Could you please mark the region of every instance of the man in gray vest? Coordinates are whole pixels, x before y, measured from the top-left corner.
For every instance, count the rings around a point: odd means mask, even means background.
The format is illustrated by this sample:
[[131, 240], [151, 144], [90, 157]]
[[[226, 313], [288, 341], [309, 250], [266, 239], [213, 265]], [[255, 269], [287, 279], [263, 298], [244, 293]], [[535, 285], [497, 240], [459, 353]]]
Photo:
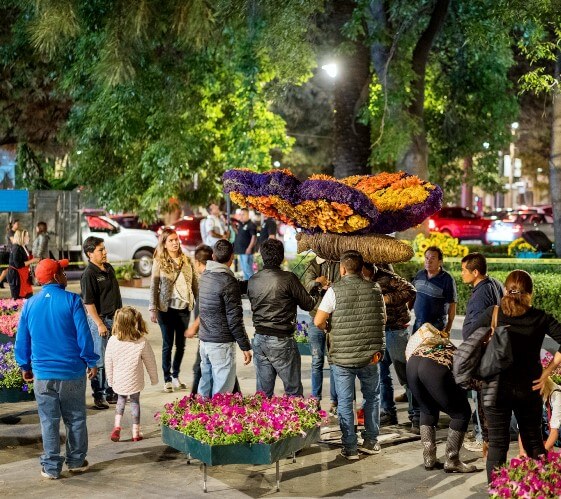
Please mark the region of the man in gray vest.
[[[380, 395], [379, 362], [384, 354], [384, 334], [386, 319], [386, 312], [381, 290], [378, 284], [364, 280], [361, 274], [363, 259], [359, 252], [347, 251], [341, 255], [340, 264], [341, 279], [328, 289], [319, 307], [314, 320], [315, 325], [322, 330], [327, 330], [327, 342], [328, 358], [333, 370], [338, 402], [338, 414], [342, 436], [343, 448], [340, 455], [349, 460], [359, 460], [358, 450], [368, 454], [376, 454], [382, 451], [378, 442], [380, 410]], [[354, 414], [353, 407], [355, 378], [359, 379], [364, 401], [364, 412], [365, 428], [362, 445], [358, 446], [358, 440], [354, 427]]]

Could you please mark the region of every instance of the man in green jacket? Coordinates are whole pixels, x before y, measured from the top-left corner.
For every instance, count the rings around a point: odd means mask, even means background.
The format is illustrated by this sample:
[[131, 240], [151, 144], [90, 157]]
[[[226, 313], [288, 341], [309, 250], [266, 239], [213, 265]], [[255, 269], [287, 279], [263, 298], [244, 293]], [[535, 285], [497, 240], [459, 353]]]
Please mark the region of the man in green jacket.
[[[383, 356], [385, 347], [384, 334], [386, 319], [386, 310], [380, 286], [362, 278], [361, 272], [363, 264], [363, 257], [357, 251], [346, 251], [340, 256], [340, 281], [335, 283], [327, 291], [314, 318], [314, 325], [323, 330], [328, 330], [327, 337], [328, 358], [333, 370], [335, 384], [338, 400], [338, 414], [342, 436], [343, 447], [341, 455], [349, 460], [358, 460], [358, 450], [368, 454], [376, 454], [382, 451], [378, 442], [380, 410], [380, 395], [379, 362]], [[358, 439], [354, 427], [354, 415], [353, 406], [355, 379], [359, 379], [364, 401], [365, 430], [362, 435], [363, 439], [362, 445], [358, 446]]]

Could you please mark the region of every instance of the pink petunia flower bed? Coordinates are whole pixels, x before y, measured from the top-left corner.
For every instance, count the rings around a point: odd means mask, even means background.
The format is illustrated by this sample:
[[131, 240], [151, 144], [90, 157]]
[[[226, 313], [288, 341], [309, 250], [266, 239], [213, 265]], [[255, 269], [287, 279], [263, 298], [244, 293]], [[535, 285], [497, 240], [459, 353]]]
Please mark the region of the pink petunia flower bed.
[[510, 464], [493, 472], [492, 479], [489, 488], [489, 494], [491, 498], [509, 498], [516, 499], [537, 498], [545, 499], [561, 497], [561, 453], [551, 451], [546, 456], [536, 460], [529, 458], [512, 458]]
[[12, 337], [16, 334], [17, 328], [22, 307], [25, 300], [21, 299], [17, 300], [9, 299], [0, 299], [0, 334], [3, 334]]
[[275, 396], [268, 399], [263, 392], [258, 392], [254, 395], [244, 397], [240, 394], [217, 394], [211, 398], [205, 398], [197, 394], [192, 394], [165, 405], [165, 410], [155, 415], [160, 424], [176, 430], [199, 441], [212, 445], [223, 445], [245, 443], [271, 443], [283, 438], [305, 435], [312, 428], [320, 425], [327, 416], [325, 411], [318, 409], [316, 399], [287, 396]]

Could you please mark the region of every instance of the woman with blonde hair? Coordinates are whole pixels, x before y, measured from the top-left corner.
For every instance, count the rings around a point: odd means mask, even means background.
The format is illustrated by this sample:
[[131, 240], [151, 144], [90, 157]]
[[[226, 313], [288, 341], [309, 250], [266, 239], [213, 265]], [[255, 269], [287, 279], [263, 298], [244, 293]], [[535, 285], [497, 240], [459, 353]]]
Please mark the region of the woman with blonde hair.
[[[501, 301], [498, 313], [497, 326], [508, 326], [508, 335], [512, 349], [513, 359], [512, 365], [500, 373], [496, 378], [496, 391], [493, 402], [489, 393], [489, 384], [484, 382], [483, 392], [485, 415], [489, 425], [489, 448], [487, 460], [487, 475], [490, 482], [492, 469], [505, 464], [510, 441], [509, 429], [512, 411], [514, 413], [519, 425], [521, 439], [529, 457], [536, 458], [546, 452], [543, 441], [541, 428], [543, 403], [540, 394], [550, 373], [561, 363], [561, 353], [557, 352], [551, 365], [541, 373], [540, 350], [546, 333], [561, 345], [561, 324], [549, 314], [532, 306], [533, 284], [531, 276], [523, 270], [515, 270], [509, 274], [505, 282], [505, 294]], [[485, 311], [478, 321], [476, 327], [488, 327], [491, 323], [494, 306]]]
[[33, 256], [25, 246], [29, 244], [30, 238], [28, 231], [19, 229], [14, 232], [12, 249], [10, 254], [8, 275], [7, 280], [10, 286], [12, 299], [29, 298], [33, 293], [31, 282], [30, 265], [39, 261], [37, 258], [33, 258]]
[[[164, 376], [164, 392], [171, 392], [175, 389], [186, 389], [187, 387], [179, 378], [181, 362], [184, 354], [185, 342], [184, 332], [189, 326], [190, 313], [193, 309], [198, 292], [198, 278], [191, 261], [188, 256], [183, 253], [177, 233], [172, 228], [163, 228], [155, 254], [151, 280], [149, 308], [152, 322], [159, 324], [162, 334], [163, 341], [162, 356], [162, 365]], [[174, 343], [175, 351], [172, 364], [171, 356]]]

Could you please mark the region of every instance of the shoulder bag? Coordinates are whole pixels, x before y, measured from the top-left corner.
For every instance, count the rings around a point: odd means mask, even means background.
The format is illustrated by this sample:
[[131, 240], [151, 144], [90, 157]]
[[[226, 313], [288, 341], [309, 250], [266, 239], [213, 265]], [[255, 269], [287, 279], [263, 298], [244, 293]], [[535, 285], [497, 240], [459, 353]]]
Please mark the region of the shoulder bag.
[[477, 374], [481, 379], [486, 380], [499, 374], [511, 366], [513, 362], [513, 358], [512, 349], [508, 332], [508, 326], [498, 326], [498, 318], [499, 306], [495, 306], [494, 308], [489, 339], [482, 355]]

